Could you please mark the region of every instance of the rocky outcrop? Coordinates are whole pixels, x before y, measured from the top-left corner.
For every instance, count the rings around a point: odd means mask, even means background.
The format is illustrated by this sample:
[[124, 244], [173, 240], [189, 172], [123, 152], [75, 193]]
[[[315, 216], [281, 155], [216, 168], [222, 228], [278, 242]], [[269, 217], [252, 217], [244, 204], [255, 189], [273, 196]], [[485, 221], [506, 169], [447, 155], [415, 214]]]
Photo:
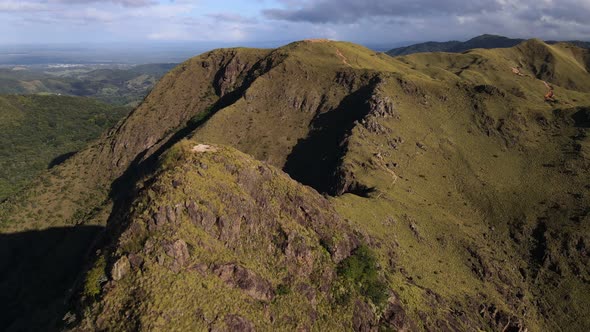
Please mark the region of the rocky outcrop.
[[377, 331], [377, 318], [370, 305], [360, 300], [357, 300], [354, 305], [354, 308], [352, 324], [353, 330], [356, 332], [370, 332]]
[[270, 283], [246, 268], [240, 266], [235, 264], [226, 264], [224, 265], [214, 266], [211, 271], [228, 285], [232, 287], [241, 289], [253, 298], [262, 301], [269, 301], [273, 299], [274, 293]]
[[227, 327], [227, 331], [232, 332], [254, 332], [255, 330], [254, 326], [251, 322], [244, 318], [238, 315], [226, 315], [225, 319], [225, 323]]
[[129, 273], [131, 266], [130, 262], [126, 255], [117, 260], [114, 264], [111, 273], [112, 279], [116, 281], [122, 279], [125, 275]]
[[[91, 307], [100, 311], [88, 316], [89, 321], [96, 315], [102, 317], [100, 328], [127, 327], [127, 322], [152, 316], [143, 312], [140, 306], [156, 306], [172, 296], [176, 301], [159, 310], [181, 317], [191, 317], [191, 305], [181, 304], [192, 299], [206, 298], [216, 319], [203, 317], [199, 322], [223, 330], [254, 330], [255, 324], [291, 324], [305, 326], [318, 319], [317, 306], [328, 304], [337, 263], [347, 258], [358, 245], [358, 240], [344, 220], [338, 215], [328, 201], [316, 192], [293, 181], [280, 171], [229, 148], [221, 147], [197, 153], [193, 150], [194, 143], [187, 141], [176, 145], [163, 159], [162, 170], [144, 181], [146, 185], [126, 218], [127, 227], [113, 244], [112, 251], [126, 253], [114, 265], [112, 277], [115, 282], [125, 277], [138, 287], [131, 292], [116, 282], [102, 289], [101, 305]], [[270, 315], [281, 311], [290, 300], [310, 309], [307, 316]], [[131, 304], [134, 293], [151, 295], [136, 306]], [[186, 324], [197, 324], [186, 318], [177, 318]], [[263, 304], [268, 309], [252, 308]]]
[[189, 263], [190, 259], [190, 255], [187, 246], [186, 242], [180, 239], [172, 243], [168, 243], [164, 244], [164, 250], [166, 254], [173, 259], [170, 269], [175, 272], [179, 272], [181, 268], [185, 266]]

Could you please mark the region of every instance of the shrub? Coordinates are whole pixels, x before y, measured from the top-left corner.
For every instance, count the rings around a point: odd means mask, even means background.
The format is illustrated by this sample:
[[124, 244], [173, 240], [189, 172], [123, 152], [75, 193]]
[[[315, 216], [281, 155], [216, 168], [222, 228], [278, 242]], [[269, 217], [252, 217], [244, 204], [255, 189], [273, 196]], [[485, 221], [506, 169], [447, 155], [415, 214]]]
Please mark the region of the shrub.
[[98, 296], [101, 292], [101, 287], [103, 283], [107, 281], [106, 271], [106, 261], [104, 256], [100, 256], [92, 268], [87, 273], [85, 281], [84, 291], [84, 295], [90, 297], [94, 297]]
[[379, 274], [377, 266], [377, 260], [372, 250], [364, 245], [356, 249], [352, 255], [340, 263], [337, 269], [339, 279], [336, 284], [339, 287], [337, 296], [341, 302], [347, 302], [350, 297], [350, 291], [357, 291], [359, 294], [368, 299], [376, 306], [381, 306], [386, 301], [388, 296], [387, 291], [387, 286]]

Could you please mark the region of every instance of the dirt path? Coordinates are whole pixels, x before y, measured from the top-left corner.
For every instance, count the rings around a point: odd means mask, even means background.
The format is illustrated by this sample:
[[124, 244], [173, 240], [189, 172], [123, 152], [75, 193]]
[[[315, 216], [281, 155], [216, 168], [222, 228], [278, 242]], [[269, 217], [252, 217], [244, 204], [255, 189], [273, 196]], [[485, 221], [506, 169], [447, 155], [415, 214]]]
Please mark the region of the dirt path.
[[349, 64], [347, 59], [338, 48], [336, 48], [336, 52], [337, 56], [341, 59], [344, 64], [351, 67], [351, 65]]

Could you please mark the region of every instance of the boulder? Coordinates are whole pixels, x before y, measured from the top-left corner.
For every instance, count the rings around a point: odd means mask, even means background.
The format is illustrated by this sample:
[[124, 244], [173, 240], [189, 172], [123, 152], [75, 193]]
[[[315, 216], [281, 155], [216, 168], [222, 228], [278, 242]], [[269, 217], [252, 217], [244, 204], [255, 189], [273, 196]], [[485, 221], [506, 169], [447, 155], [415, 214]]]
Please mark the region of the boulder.
[[126, 275], [129, 273], [131, 266], [130, 262], [127, 256], [123, 256], [117, 260], [113, 266], [111, 273], [112, 279], [116, 281], [120, 280]]

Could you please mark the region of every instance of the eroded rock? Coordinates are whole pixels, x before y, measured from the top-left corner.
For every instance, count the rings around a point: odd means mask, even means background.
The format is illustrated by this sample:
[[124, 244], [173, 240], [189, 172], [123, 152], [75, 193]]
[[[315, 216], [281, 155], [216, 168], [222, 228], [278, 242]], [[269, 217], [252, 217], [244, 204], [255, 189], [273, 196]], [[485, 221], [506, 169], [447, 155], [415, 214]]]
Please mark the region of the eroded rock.
[[245, 268], [235, 264], [227, 264], [223, 265], [214, 266], [212, 270], [215, 275], [216, 275], [228, 285], [235, 288], [239, 288], [255, 299], [263, 301], [269, 301], [274, 297], [274, 293], [270, 283], [263, 278], [257, 275], [253, 272]]
[[225, 316], [225, 323], [229, 332], [251, 332], [255, 331], [254, 325], [249, 321], [243, 317], [234, 314], [230, 314]]
[[174, 259], [172, 264], [169, 268], [175, 272], [179, 272], [181, 268], [185, 266], [190, 260], [190, 256], [187, 245], [185, 241], [180, 239], [173, 243], [164, 245], [165, 254]]
[[377, 325], [376, 327], [377, 320], [374, 314], [370, 305], [362, 301], [358, 300], [355, 303], [354, 308], [352, 325], [355, 332], [368, 332], [377, 331]]
[[130, 262], [127, 256], [123, 256], [117, 260], [114, 264], [111, 273], [112, 279], [116, 281], [120, 280], [126, 275], [129, 273], [131, 266]]

